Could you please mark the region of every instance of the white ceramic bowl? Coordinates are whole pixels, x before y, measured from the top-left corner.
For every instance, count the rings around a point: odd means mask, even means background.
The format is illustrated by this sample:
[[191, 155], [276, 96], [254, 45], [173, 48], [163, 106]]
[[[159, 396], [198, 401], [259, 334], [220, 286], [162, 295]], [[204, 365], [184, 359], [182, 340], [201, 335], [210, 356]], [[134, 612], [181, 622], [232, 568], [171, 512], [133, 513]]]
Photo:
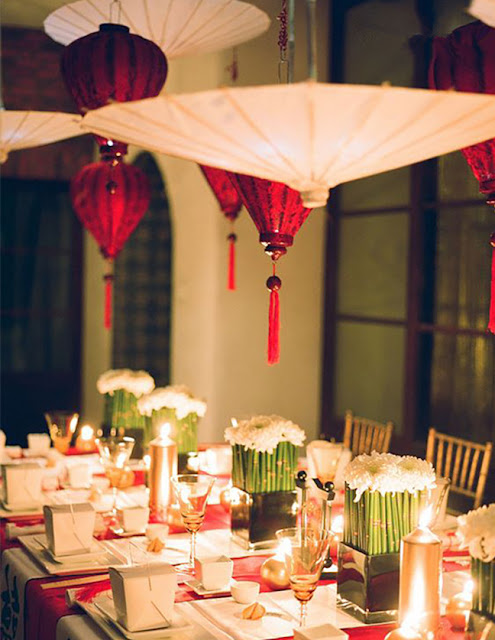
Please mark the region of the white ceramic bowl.
[[239, 604], [249, 604], [255, 601], [260, 591], [260, 587], [259, 583], [252, 581], [234, 581], [231, 586], [231, 595]]

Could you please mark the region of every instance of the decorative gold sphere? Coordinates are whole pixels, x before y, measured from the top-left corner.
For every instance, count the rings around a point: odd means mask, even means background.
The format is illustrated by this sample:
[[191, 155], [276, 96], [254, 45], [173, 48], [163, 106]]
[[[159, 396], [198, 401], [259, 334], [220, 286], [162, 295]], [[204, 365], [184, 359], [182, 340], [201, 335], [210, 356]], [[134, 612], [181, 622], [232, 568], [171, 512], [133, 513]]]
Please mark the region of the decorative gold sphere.
[[290, 585], [289, 581], [289, 577], [284, 560], [275, 557], [271, 557], [264, 561], [260, 569], [261, 578], [270, 589], [275, 590], [287, 589]]
[[450, 623], [454, 631], [464, 631], [466, 626], [467, 620], [472, 604], [472, 600], [470, 595], [463, 593], [459, 593], [450, 598], [447, 603], [445, 616]]

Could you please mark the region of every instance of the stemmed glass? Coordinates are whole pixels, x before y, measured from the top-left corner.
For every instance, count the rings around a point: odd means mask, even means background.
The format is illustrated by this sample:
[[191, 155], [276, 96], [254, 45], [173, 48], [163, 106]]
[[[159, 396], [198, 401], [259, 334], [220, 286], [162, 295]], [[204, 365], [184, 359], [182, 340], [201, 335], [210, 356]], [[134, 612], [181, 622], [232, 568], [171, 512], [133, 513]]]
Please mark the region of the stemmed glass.
[[80, 414], [76, 413], [63, 411], [50, 411], [43, 414], [48, 425], [50, 436], [54, 446], [60, 453], [65, 454], [69, 448], [73, 436], [76, 429]]
[[194, 569], [194, 563], [196, 544], [196, 535], [202, 524], [205, 516], [207, 501], [216, 478], [209, 476], [203, 476], [188, 474], [171, 477], [171, 480], [174, 491], [179, 503], [179, 508], [184, 525], [186, 529], [190, 534], [190, 549], [188, 569]]
[[308, 529], [304, 528], [290, 528], [282, 529], [276, 532], [277, 537], [281, 544], [281, 551], [284, 556], [291, 588], [296, 598], [300, 603], [300, 619], [298, 624], [302, 627], [306, 625], [307, 604], [312, 598], [326, 561], [331, 540], [331, 532], [327, 530]]
[[105, 473], [110, 482], [112, 489], [113, 498], [112, 503], [112, 508], [109, 514], [111, 517], [111, 526], [114, 530], [118, 529], [117, 508], [118, 489], [122, 487], [122, 482], [126, 472], [125, 468], [130, 458], [135, 442], [134, 438], [128, 437], [123, 437], [111, 436], [106, 438], [100, 438], [96, 439], [96, 444], [100, 456], [100, 460], [105, 470]]

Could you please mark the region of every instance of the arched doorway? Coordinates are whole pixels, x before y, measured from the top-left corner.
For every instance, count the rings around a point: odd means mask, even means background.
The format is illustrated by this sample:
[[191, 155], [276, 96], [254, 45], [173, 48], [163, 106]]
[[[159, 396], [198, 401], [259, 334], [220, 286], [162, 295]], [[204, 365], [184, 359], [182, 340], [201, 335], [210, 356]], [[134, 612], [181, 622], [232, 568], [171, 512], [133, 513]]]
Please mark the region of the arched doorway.
[[157, 387], [169, 383], [172, 286], [172, 230], [166, 189], [158, 166], [150, 153], [142, 153], [135, 159], [134, 164], [144, 171], [150, 180], [151, 190], [151, 200], [149, 209], [128, 241], [116, 261], [114, 305], [113, 367], [118, 368], [143, 369], [149, 372], [155, 379]]

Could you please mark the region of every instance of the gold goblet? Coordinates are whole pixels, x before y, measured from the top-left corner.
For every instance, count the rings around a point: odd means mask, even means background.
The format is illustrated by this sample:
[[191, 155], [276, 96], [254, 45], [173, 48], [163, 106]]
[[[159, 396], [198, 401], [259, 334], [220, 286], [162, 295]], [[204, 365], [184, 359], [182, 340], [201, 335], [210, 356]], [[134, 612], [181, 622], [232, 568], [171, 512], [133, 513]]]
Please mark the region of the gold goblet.
[[281, 551], [284, 556], [289, 577], [290, 586], [296, 598], [300, 603], [300, 618], [299, 623], [301, 627], [305, 625], [307, 612], [307, 603], [312, 599], [328, 554], [332, 533], [327, 530], [319, 530], [303, 528], [288, 528], [277, 531], [276, 535], [281, 544]]
[[111, 518], [110, 526], [114, 531], [118, 532], [122, 531], [117, 518], [117, 503], [118, 491], [131, 485], [133, 478], [133, 472], [125, 466], [129, 461], [135, 442], [133, 438], [127, 437], [112, 437], [100, 438], [96, 439], [96, 444], [105, 473], [110, 482], [113, 497], [112, 504], [112, 508], [110, 512]]

